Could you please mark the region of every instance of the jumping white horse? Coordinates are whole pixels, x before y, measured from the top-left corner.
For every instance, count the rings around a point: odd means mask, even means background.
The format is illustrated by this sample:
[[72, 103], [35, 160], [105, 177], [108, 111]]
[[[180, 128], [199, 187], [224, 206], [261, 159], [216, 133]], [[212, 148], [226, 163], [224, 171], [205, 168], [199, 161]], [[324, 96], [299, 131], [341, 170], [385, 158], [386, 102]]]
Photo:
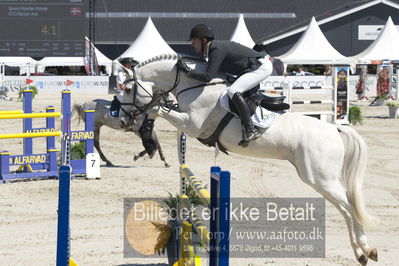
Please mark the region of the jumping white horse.
[[[336, 126], [313, 118], [292, 113], [284, 113], [276, 118], [272, 124], [261, 137], [250, 142], [246, 148], [238, 145], [242, 137], [240, 120], [235, 117], [230, 121], [220, 134], [219, 143], [228, 151], [252, 157], [287, 160], [294, 165], [301, 180], [313, 188], [336, 207], [344, 217], [348, 228], [351, 246], [359, 263], [366, 266], [368, 258], [378, 261], [377, 249], [369, 247], [364, 229], [374, 223], [375, 219], [367, 213], [362, 196], [362, 185], [367, 163], [367, 147], [361, 136], [348, 126]], [[132, 117], [145, 114], [156, 117], [160, 116], [168, 121], [179, 130], [194, 138], [206, 139], [213, 133], [226, 113], [218, 103], [219, 97], [226, 86], [215, 80], [207, 85], [187, 77], [174, 66], [177, 60], [177, 55], [163, 55], [151, 59], [136, 66], [135, 71], [135, 85], [136, 93], [125, 94], [124, 102], [134, 103], [131, 107]], [[161, 96], [169, 92], [173, 93], [178, 101], [179, 110], [167, 109], [161, 107]], [[190, 66], [201, 71], [205, 69], [205, 64], [191, 60]], [[149, 101], [147, 96], [143, 103], [138, 95], [143, 95], [143, 90], [148, 94], [152, 94], [153, 98]]]

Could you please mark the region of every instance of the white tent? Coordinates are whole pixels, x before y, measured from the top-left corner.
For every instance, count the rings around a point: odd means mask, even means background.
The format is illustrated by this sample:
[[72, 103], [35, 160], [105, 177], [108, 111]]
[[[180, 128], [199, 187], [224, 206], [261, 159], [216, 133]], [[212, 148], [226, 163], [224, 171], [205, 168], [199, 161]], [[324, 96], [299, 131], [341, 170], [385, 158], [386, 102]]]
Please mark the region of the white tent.
[[[45, 68], [45, 67], [52, 66], [85, 66], [84, 57], [46, 57], [37, 62], [37, 68], [38, 72], [43, 72]], [[97, 61], [99, 66], [105, 66], [106, 68], [107, 73], [111, 73], [112, 64], [112, 60], [107, 57], [101, 52], [96, 48], [94, 47], [96, 58], [97, 56]]]
[[352, 57], [357, 63], [361, 64], [365, 64], [370, 63], [374, 60], [381, 60], [385, 59], [392, 60], [399, 60], [399, 33], [392, 21], [391, 17], [389, 17], [382, 31], [374, 42], [366, 49], [362, 52]]
[[136, 61], [143, 61], [158, 55], [165, 54], [177, 54], [166, 42], [162, 37], [154, 25], [150, 17], [149, 17], [145, 25], [140, 33], [134, 42], [130, 46], [119, 58], [129, 57], [133, 57]]
[[314, 17], [312, 17], [311, 21], [306, 30], [301, 37], [293, 47], [286, 53], [278, 57], [286, 64], [349, 64], [352, 60], [340, 54], [335, 48], [334, 49], [321, 31]]
[[239, 43], [252, 49], [254, 47], [255, 43], [252, 38], [245, 23], [243, 15], [244, 14], [240, 14], [236, 27], [230, 39], [232, 41]]
[[13, 67], [19, 67], [20, 69], [20, 74], [22, 74], [26, 73], [28, 68], [30, 73], [34, 72], [35, 66], [37, 62], [37, 61], [33, 59], [30, 57], [19, 57], [15, 56], [17, 57], [0, 57], [0, 65], [5, 65]]

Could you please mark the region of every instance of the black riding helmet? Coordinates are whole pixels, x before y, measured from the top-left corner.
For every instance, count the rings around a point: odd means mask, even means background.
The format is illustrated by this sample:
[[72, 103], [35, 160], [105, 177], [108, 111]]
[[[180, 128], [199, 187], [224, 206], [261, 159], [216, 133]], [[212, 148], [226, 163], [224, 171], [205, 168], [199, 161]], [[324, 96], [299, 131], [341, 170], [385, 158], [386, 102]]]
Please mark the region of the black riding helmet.
[[135, 65], [139, 63], [139, 62], [130, 57], [125, 57], [127, 58], [122, 58], [118, 61], [123, 65], [130, 64], [134, 66]]
[[209, 26], [205, 24], [198, 24], [191, 29], [190, 36], [190, 41], [195, 38], [205, 38], [209, 40], [209, 41], [214, 40], [214, 35], [213, 31], [210, 26]]

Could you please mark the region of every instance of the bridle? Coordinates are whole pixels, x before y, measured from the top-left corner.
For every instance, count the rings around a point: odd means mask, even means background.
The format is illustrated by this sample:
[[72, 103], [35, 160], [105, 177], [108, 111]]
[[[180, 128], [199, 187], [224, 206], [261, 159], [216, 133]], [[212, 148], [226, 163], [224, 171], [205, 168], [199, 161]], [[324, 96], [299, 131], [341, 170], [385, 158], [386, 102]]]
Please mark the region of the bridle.
[[[155, 102], [160, 98], [164, 101], [165, 105], [160, 107], [164, 108], [172, 108], [172, 105], [169, 104], [167, 100], [167, 95], [177, 87], [180, 81], [180, 72], [177, 68], [175, 80], [172, 88], [166, 91], [161, 90], [161, 92], [152, 94], [138, 81], [136, 72], [134, 67], [132, 68], [134, 84], [132, 89], [124, 89], [128, 94], [133, 89], [133, 97], [132, 102], [121, 102], [121, 109], [130, 119], [134, 119], [138, 116], [146, 112], [151, 106]], [[137, 96], [139, 86], [147, 94], [151, 97], [150, 102], [142, 106], [137, 104]], [[133, 106], [134, 110], [130, 111], [130, 112], [124, 109], [123, 106]]]
[[[175, 106], [167, 101], [167, 97], [169, 93], [176, 89], [180, 81], [180, 72], [178, 68], [176, 68], [176, 74], [174, 83], [172, 87], [166, 91], [162, 90], [158, 93], [154, 93], [152, 94], [147, 90], [144, 87], [138, 80], [135, 68], [132, 68], [134, 85], [133, 84], [133, 89], [126, 89], [124, 90], [128, 93], [133, 90], [133, 97], [132, 102], [125, 102], [121, 103], [121, 109], [130, 119], [134, 120], [138, 116], [144, 113], [151, 107], [153, 103], [157, 101], [161, 98], [164, 103], [160, 107], [169, 112]], [[145, 91], [151, 98], [150, 102], [142, 106], [137, 105], [137, 95], [139, 87]], [[221, 84], [225, 84], [227, 81], [220, 81], [218, 82], [203, 83], [181, 90], [176, 96], [176, 100], [183, 93], [192, 89], [205, 86]], [[196, 57], [184, 56], [179, 59], [187, 59], [199, 61], [203, 61], [201, 59]], [[123, 106], [133, 106], [134, 110], [130, 112], [124, 109]]]

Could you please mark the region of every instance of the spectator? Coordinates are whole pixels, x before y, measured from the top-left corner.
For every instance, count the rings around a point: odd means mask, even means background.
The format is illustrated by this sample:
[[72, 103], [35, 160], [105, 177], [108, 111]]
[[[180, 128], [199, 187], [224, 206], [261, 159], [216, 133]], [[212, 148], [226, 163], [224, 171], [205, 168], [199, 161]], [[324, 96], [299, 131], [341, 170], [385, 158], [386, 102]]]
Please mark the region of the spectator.
[[300, 67], [298, 70], [298, 73], [297, 71], [296, 75], [301, 76], [305, 76], [305, 72], [303, 68]]
[[332, 74], [332, 66], [330, 65], [328, 66], [327, 66], [323, 74], [329, 76]]

